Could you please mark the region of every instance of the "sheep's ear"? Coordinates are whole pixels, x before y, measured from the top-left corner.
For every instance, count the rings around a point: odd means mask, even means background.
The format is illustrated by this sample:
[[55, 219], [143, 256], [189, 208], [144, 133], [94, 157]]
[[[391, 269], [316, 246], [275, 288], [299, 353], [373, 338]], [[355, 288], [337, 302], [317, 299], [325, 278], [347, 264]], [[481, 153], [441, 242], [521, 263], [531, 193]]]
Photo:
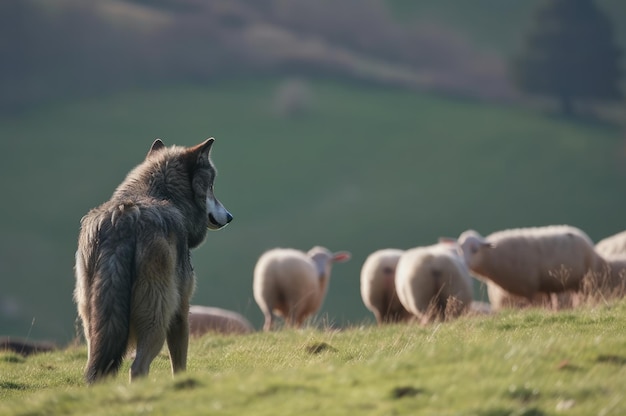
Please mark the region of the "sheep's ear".
[[439, 237], [438, 242], [438, 243], [443, 244], [457, 244], [457, 239], [449, 237]]
[[161, 150], [165, 148], [165, 146], [161, 139], [157, 138], [153, 143], [146, 157], [148, 157]]
[[339, 252], [333, 253], [332, 261], [335, 262], [344, 262], [348, 261], [351, 257], [351, 253], [350, 253], [346, 251], [343, 251]]

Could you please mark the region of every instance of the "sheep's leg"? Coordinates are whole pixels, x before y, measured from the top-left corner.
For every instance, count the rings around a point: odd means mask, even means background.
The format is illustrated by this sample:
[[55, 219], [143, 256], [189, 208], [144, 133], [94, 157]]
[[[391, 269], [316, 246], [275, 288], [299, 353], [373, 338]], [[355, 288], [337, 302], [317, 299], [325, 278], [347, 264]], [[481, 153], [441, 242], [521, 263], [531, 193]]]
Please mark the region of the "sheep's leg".
[[561, 308], [560, 307], [559, 297], [557, 293], [551, 292], [549, 295], [551, 306], [552, 311], [556, 312], [557, 311]]
[[271, 311], [265, 311], [264, 314], [265, 318], [264, 327], [263, 326], [264, 331], [271, 331], [273, 325], [274, 317], [274, 316]]
[[300, 313], [296, 318], [296, 322], [295, 326], [298, 328], [300, 328], [303, 326], [304, 322], [306, 319], [306, 314], [302, 313]]
[[388, 313], [384, 318], [383, 315], [377, 310], [375, 310], [374, 313], [375, 318], [378, 325], [381, 325], [386, 322], [389, 322], [390, 320], [388, 316]]
[[300, 311], [299, 312], [299, 308], [294, 305], [291, 305], [288, 312], [285, 317], [286, 325], [292, 328], [297, 328], [301, 327], [301, 323], [300, 315], [302, 315]]

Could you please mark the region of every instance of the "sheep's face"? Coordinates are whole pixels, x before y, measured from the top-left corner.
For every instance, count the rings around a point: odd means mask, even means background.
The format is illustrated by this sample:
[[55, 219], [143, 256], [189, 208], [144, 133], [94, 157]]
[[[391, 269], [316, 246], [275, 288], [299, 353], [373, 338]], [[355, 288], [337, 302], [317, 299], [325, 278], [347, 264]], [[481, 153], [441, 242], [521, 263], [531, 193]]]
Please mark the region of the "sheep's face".
[[330, 276], [330, 272], [332, 267], [332, 263], [337, 262], [344, 262], [350, 259], [350, 253], [346, 252], [340, 252], [332, 253], [326, 249], [322, 247], [316, 246], [307, 253], [314, 263], [318, 271], [320, 277], [326, 277]]
[[463, 233], [459, 238], [458, 245], [460, 254], [463, 258], [470, 269], [474, 270], [479, 267], [479, 266], [483, 260], [486, 250], [489, 250], [494, 246], [488, 242], [481, 236], [478, 233], [471, 231]]

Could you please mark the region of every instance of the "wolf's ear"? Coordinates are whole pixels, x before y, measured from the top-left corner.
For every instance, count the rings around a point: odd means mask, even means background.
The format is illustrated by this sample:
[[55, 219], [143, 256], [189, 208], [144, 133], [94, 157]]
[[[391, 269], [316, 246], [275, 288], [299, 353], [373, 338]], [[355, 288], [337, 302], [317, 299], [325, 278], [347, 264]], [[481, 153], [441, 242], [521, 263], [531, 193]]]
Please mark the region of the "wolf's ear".
[[164, 143], [159, 139], [157, 138], [153, 143], [146, 157], [148, 157], [152, 155], [156, 152], [159, 151], [165, 147]]
[[197, 145], [195, 150], [197, 151], [198, 155], [198, 159], [204, 158], [208, 160], [211, 148], [215, 139], [212, 137], [207, 139], [203, 142], [201, 144]]

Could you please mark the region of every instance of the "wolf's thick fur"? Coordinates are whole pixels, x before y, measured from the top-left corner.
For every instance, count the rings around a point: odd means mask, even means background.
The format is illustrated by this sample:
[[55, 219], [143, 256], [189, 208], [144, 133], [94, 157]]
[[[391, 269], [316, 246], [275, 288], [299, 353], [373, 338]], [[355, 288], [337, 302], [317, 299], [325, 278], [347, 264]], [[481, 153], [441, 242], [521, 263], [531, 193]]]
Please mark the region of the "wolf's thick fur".
[[82, 219], [76, 255], [76, 285], [74, 294], [88, 347], [88, 359], [85, 375], [88, 384], [107, 376], [116, 374], [129, 347], [136, 346], [136, 356], [130, 370], [130, 380], [148, 374], [150, 365], [167, 340], [173, 372], [185, 370], [189, 335], [188, 320], [189, 301], [195, 286], [195, 278], [189, 252], [203, 242], [208, 229], [219, 229], [231, 221], [232, 217], [213, 195], [213, 183], [216, 173], [210, 158], [210, 150], [213, 142], [211, 138], [196, 146], [188, 148], [176, 146], [166, 147], [158, 138], [153, 144], [145, 160], [130, 172], [109, 201], [92, 210]]

